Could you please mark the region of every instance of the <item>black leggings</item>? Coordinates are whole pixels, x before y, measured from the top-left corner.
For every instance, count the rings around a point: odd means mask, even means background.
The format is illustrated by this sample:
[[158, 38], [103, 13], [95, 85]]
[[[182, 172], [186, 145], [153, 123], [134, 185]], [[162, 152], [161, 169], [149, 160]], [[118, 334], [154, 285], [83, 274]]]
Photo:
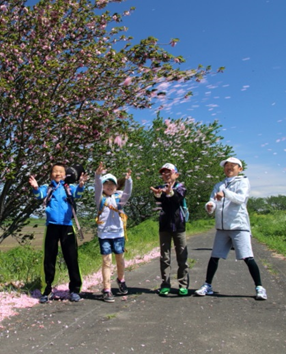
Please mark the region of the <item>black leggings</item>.
[[[245, 258], [244, 261], [247, 265], [250, 273], [255, 284], [255, 286], [262, 286], [261, 282], [260, 273], [258, 266], [253, 257], [248, 257], [250, 258]], [[219, 261], [219, 258], [211, 257], [209, 261], [207, 270], [206, 279], [206, 283], [211, 284], [214, 276], [217, 270]]]

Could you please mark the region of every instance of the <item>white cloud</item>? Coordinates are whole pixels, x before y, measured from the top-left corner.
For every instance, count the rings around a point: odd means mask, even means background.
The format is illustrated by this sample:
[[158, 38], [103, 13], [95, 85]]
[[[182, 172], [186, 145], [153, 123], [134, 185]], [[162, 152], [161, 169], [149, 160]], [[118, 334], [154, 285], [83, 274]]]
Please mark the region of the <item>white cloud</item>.
[[251, 187], [250, 197], [262, 198], [272, 196], [282, 195], [286, 195], [286, 171], [284, 171], [280, 168], [267, 165], [252, 164], [248, 165], [245, 175], [249, 178]]

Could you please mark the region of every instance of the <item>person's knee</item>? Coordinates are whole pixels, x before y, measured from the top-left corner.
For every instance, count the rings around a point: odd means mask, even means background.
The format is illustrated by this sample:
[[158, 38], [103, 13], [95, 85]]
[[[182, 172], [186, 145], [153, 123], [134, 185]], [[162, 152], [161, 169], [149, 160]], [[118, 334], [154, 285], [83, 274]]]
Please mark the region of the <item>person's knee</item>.
[[109, 267], [110, 269], [111, 265], [111, 255], [103, 255], [102, 260], [104, 268], [105, 267]]
[[248, 257], [244, 259], [244, 262], [248, 265], [254, 262], [255, 262], [253, 257]]
[[215, 263], [213, 264], [218, 265], [219, 259], [220, 258], [215, 257], [211, 257], [210, 260], [210, 262]]

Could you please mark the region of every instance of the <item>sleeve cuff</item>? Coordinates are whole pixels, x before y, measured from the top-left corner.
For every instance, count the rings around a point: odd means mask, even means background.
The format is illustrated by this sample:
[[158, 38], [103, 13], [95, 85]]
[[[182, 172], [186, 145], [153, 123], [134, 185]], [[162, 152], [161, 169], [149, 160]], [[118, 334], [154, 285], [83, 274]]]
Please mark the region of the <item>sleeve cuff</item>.
[[169, 194], [166, 194], [167, 197], [172, 197], [174, 195], [174, 191], [172, 189]]

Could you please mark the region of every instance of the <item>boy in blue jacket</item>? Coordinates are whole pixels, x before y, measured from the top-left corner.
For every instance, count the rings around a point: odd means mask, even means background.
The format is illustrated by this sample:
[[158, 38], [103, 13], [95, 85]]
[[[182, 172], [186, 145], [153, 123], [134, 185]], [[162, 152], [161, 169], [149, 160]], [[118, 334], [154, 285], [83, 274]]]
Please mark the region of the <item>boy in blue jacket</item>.
[[55, 272], [56, 259], [58, 252], [58, 242], [60, 242], [64, 258], [67, 266], [70, 279], [69, 285], [70, 295], [70, 301], [80, 301], [80, 296], [79, 294], [82, 283], [78, 262], [77, 242], [72, 223], [72, 206], [68, 200], [66, 192], [70, 193], [72, 198], [81, 198], [84, 188], [84, 184], [87, 179], [87, 174], [83, 173], [80, 177], [78, 186], [64, 184], [66, 175], [65, 165], [61, 163], [57, 163], [52, 166], [51, 173], [51, 185], [38, 186], [36, 179], [30, 175], [29, 182], [37, 199], [44, 199], [44, 203], [46, 207], [46, 233], [44, 243], [44, 264], [45, 282], [42, 286], [43, 290], [42, 294], [40, 298], [40, 303], [44, 303], [48, 302], [50, 294], [52, 290], [52, 284], [54, 280]]

